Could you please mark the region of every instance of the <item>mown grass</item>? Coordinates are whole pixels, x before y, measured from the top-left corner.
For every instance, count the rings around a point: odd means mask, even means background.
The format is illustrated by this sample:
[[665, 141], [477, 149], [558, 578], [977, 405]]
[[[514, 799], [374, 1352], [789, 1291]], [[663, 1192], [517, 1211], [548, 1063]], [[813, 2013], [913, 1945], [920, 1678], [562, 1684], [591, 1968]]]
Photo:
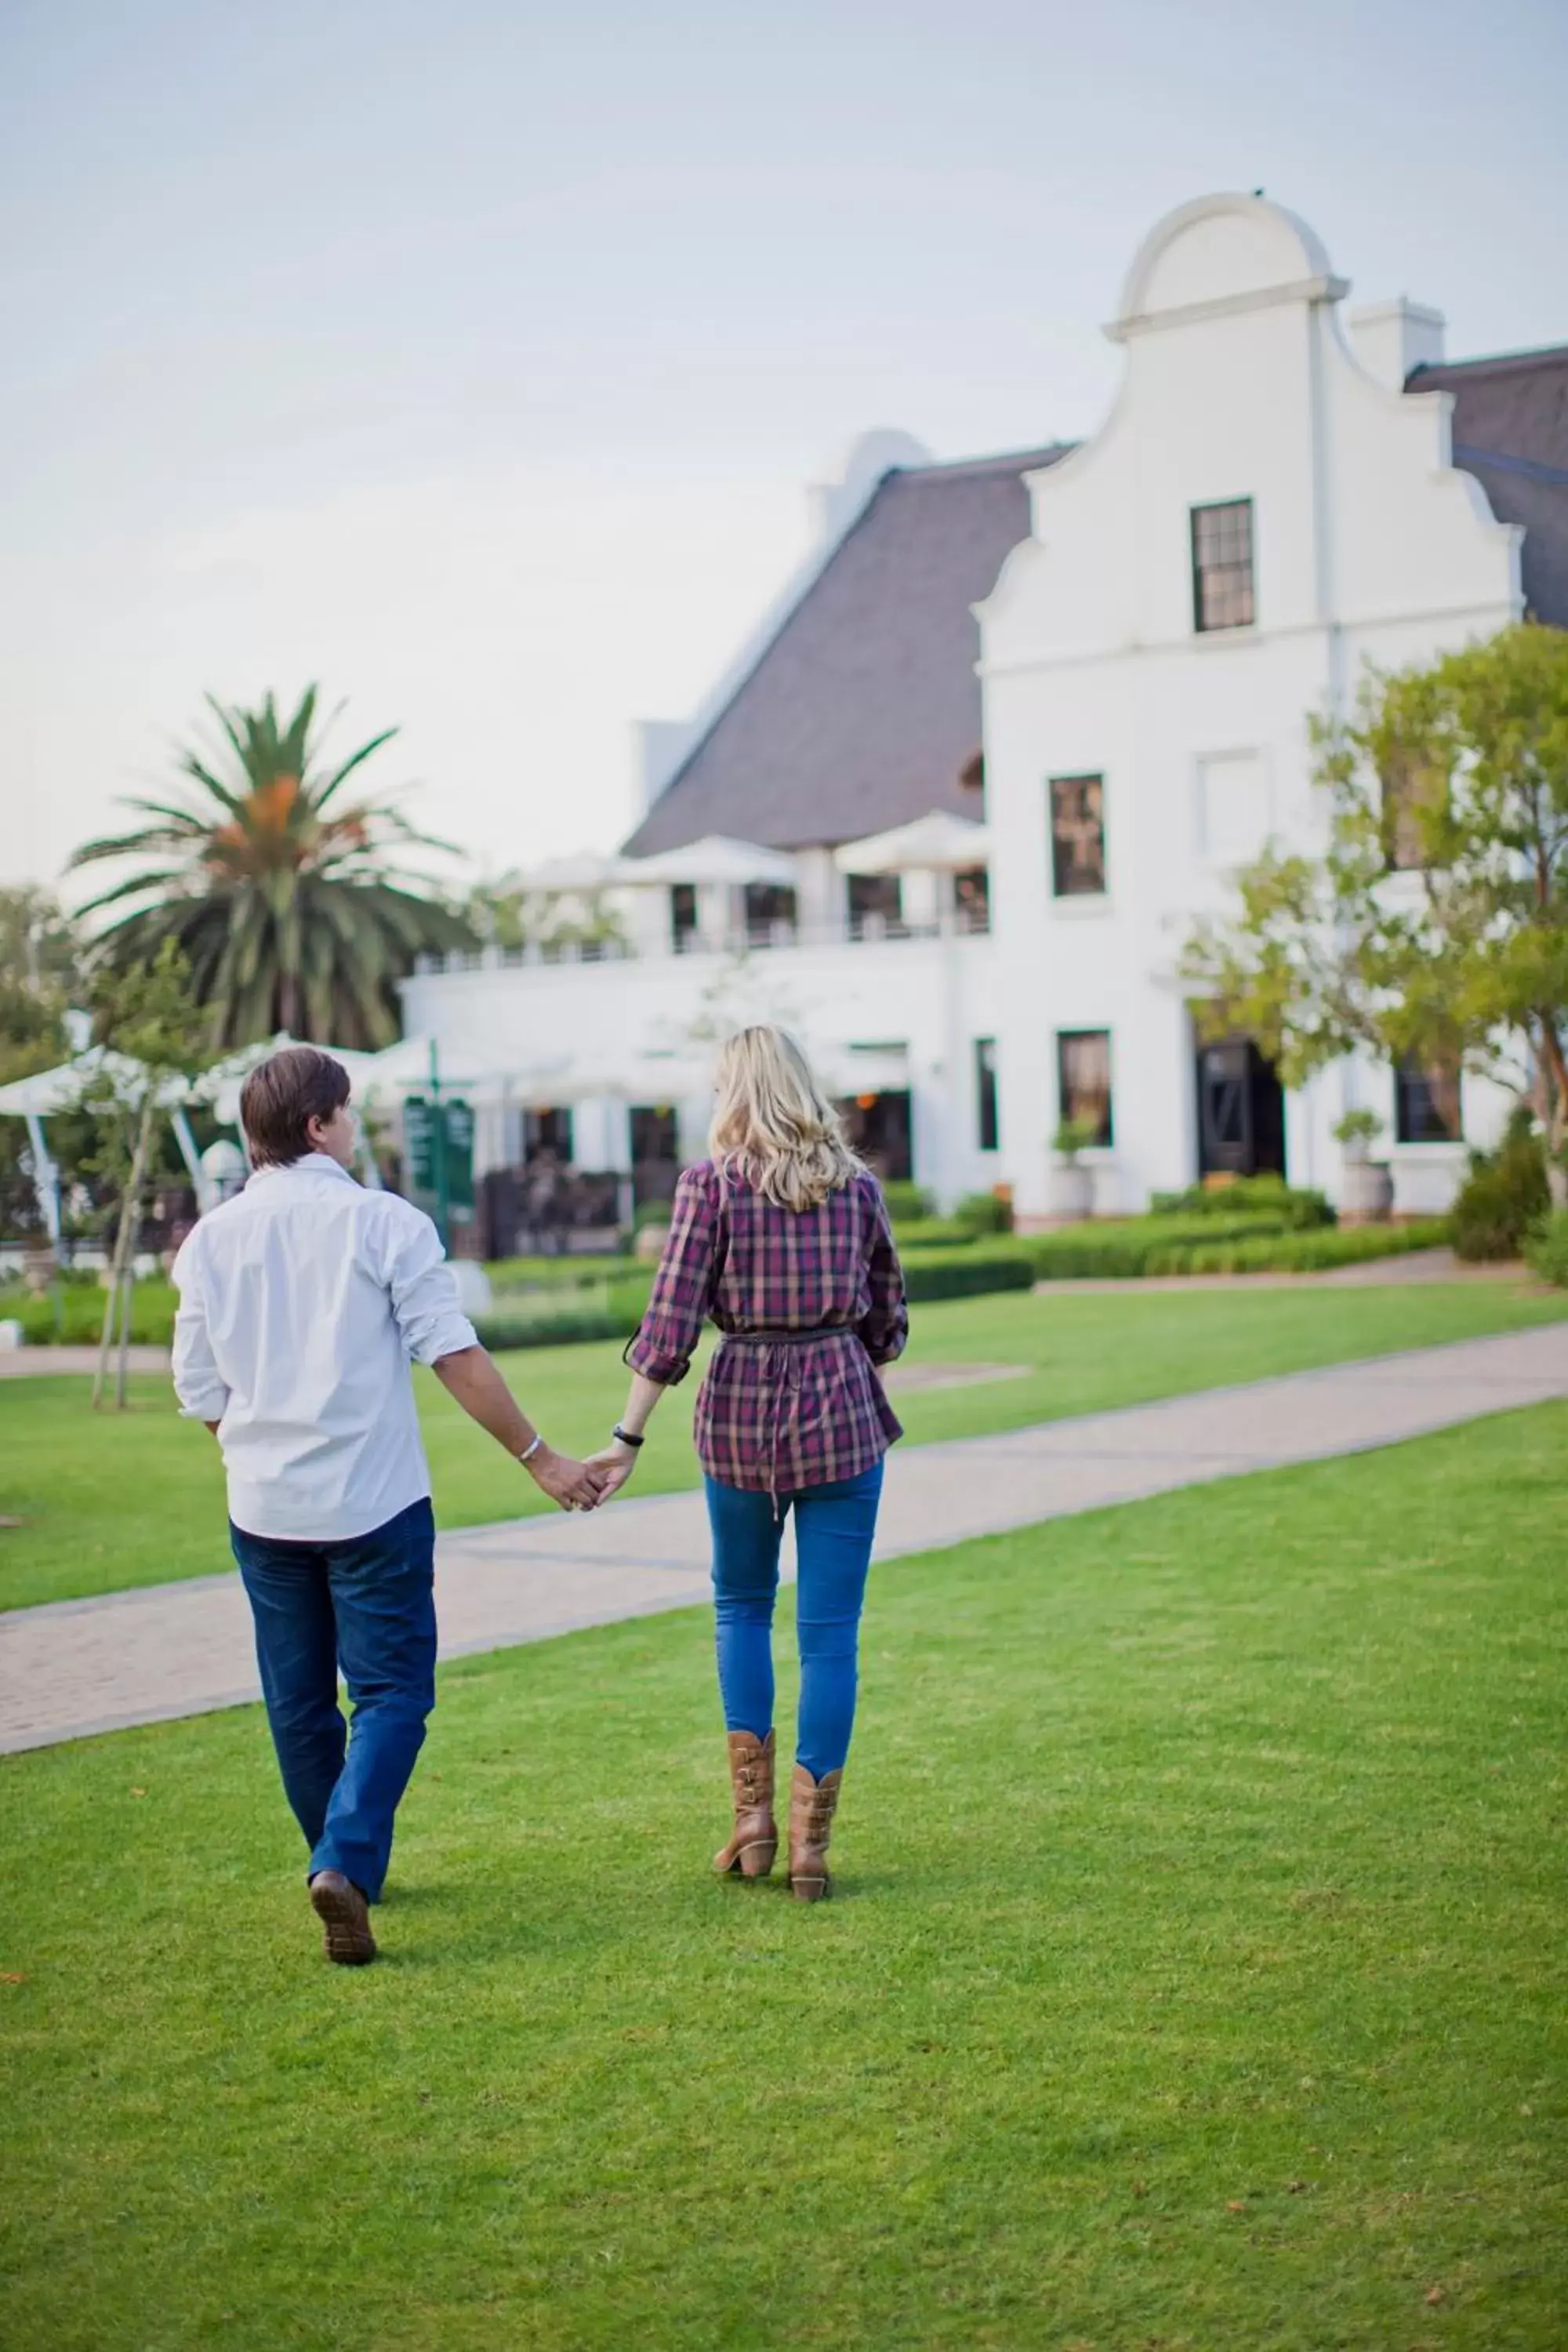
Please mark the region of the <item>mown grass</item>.
[[362, 2343], [382, 2352], [971, 2346], [1043, 2352], [1559, 2352], [1566, 2306], [1562, 1696], [1568, 1633], [1560, 1541], [1568, 1507], [1568, 1408], [1552, 1405], [1384, 1453], [1193, 1491], [888, 1567], [873, 1581], [864, 1707], [840, 1823], [838, 1900], [816, 1909], [710, 1878], [724, 1801], [705, 1612], [684, 1612], [451, 1666], [404, 1822], [375, 1969], [334, 1972], [321, 1962], [260, 1716], [252, 1709], [9, 1759], [0, 1766], [0, 2022], [8, 2098], [0, 2147], [0, 2342], [42, 2352], [265, 2352]]
[[[916, 1311], [909, 1362], [996, 1362], [1030, 1367], [1026, 1375], [993, 1385], [901, 1396], [898, 1407], [912, 1444], [982, 1433], [1368, 1355], [1531, 1326], [1568, 1315], [1568, 1298], [1499, 1285], [1458, 1284], [1310, 1291], [1013, 1296], [938, 1304]], [[0, 1512], [23, 1523], [0, 1532], [0, 1609], [228, 1570], [222, 1477], [215, 1448], [204, 1430], [175, 1419], [167, 1381], [158, 1377], [132, 1381], [133, 1412], [93, 1416], [85, 1381], [54, 1376], [0, 1381]], [[485, 1523], [548, 1508], [535, 1488], [456, 1407], [428, 1374], [416, 1375], [439, 1520], [448, 1526]], [[625, 1400], [626, 1376], [613, 1346], [532, 1349], [501, 1360], [519, 1394], [559, 1447], [584, 1453], [605, 1443]], [[696, 1482], [689, 1434], [696, 1374], [664, 1406], [637, 1476], [638, 1491], [662, 1491]]]

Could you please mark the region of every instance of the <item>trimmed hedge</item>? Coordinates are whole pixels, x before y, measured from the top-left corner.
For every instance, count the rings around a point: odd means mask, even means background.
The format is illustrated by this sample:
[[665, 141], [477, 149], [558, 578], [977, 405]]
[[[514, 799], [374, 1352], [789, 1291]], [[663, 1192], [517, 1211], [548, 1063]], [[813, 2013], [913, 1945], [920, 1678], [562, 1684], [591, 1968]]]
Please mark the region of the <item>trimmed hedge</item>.
[[899, 1225], [896, 1229], [897, 1244], [901, 1254], [909, 1250], [934, 1246], [965, 1246], [979, 1239], [976, 1229], [955, 1218], [923, 1218]]
[[901, 1256], [907, 1293], [911, 1304], [1032, 1288], [1036, 1278], [1035, 1262], [1029, 1251], [1016, 1244], [1000, 1245], [972, 1241], [964, 1246], [934, 1249], [918, 1249]]
[[1152, 1194], [1150, 1214], [1223, 1220], [1228, 1224], [1244, 1218], [1266, 1219], [1274, 1230], [1301, 1230], [1334, 1225], [1336, 1213], [1322, 1192], [1293, 1189], [1280, 1177], [1268, 1174], [1238, 1179], [1224, 1186], [1189, 1188], [1184, 1192]]
[[1112, 1221], [1089, 1221], [1028, 1238], [1026, 1244], [1043, 1280], [1094, 1277], [1134, 1278], [1153, 1271], [1181, 1270], [1151, 1263], [1155, 1257], [1178, 1258], [1188, 1249], [1217, 1244], [1237, 1244], [1261, 1236], [1284, 1238], [1284, 1227], [1258, 1217], [1237, 1217], [1227, 1222], [1206, 1215], [1152, 1215]]
[[[71, 1280], [61, 1286], [57, 1319], [57, 1300], [47, 1293], [41, 1297], [21, 1287], [0, 1288], [0, 1319], [20, 1321], [26, 1346], [96, 1344], [100, 1337], [106, 1293], [95, 1278], [89, 1282]], [[169, 1283], [159, 1276], [137, 1281], [132, 1295], [131, 1334], [133, 1344], [172, 1347], [177, 1296]]]
[[497, 1292], [589, 1287], [636, 1274], [647, 1262], [622, 1254], [522, 1256], [488, 1262], [485, 1270]]
[[1525, 1255], [1533, 1271], [1542, 1279], [1560, 1287], [1568, 1288], [1568, 1210], [1558, 1210], [1536, 1225], [1525, 1240]]
[[[1429, 1218], [1403, 1225], [1371, 1225], [1350, 1228], [1322, 1227], [1273, 1234], [1258, 1232], [1256, 1225], [1177, 1239], [1168, 1234], [1157, 1241], [1103, 1229], [1097, 1249], [1090, 1226], [1072, 1228], [1031, 1242], [1044, 1280], [1127, 1278], [1247, 1273], [1322, 1271], [1438, 1246], [1448, 1241], [1447, 1221]], [[1152, 1220], [1128, 1220], [1128, 1226], [1153, 1224]]]
[[898, 1228], [917, 1221], [932, 1217], [935, 1206], [932, 1196], [926, 1189], [911, 1181], [901, 1180], [889, 1180], [882, 1184], [881, 1189], [890, 1221]]
[[584, 1307], [547, 1315], [495, 1312], [473, 1318], [479, 1342], [493, 1352], [600, 1341], [625, 1342], [634, 1332], [640, 1316], [628, 1319], [605, 1309]]

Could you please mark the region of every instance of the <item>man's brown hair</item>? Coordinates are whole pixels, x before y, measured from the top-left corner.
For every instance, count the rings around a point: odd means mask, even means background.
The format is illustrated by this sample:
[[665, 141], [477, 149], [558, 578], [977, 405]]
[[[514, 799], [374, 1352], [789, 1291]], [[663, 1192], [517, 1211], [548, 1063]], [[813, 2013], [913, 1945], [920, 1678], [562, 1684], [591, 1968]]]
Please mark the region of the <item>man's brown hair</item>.
[[307, 1125], [313, 1117], [324, 1120], [350, 1099], [351, 1083], [343, 1066], [328, 1054], [306, 1045], [281, 1048], [255, 1067], [245, 1080], [240, 1097], [240, 1118], [253, 1166], [289, 1165], [313, 1150]]

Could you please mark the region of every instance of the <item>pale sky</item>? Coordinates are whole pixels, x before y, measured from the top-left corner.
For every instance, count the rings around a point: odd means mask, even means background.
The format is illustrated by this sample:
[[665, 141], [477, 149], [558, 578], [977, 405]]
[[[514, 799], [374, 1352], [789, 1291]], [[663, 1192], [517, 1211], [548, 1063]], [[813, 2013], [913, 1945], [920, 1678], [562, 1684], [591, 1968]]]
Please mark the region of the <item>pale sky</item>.
[[368, 772], [489, 870], [618, 838], [636, 816], [632, 722], [692, 708], [807, 547], [805, 486], [864, 428], [900, 425], [947, 457], [1092, 431], [1115, 383], [1116, 352], [1100, 335], [1135, 246], [1164, 210], [1212, 188], [1263, 186], [1315, 226], [1358, 301], [1405, 293], [1446, 310], [1456, 357], [1568, 340], [1568, 165], [1562, 129], [1568, 16], [1560, 0], [1267, 5], [1267, 0], [1108, 0], [1070, 9], [1049, 0], [795, 0], [793, 7], [556, 0], [279, 0], [250, 8], [182, 0], [11, 0], [0, 18], [0, 879], [55, 877], [74, 843], [118, 824], [115, 793], [161, 786], [208, 689], [228, 701], [321, 679], [349, 741], [398, 721], [404, 735]]

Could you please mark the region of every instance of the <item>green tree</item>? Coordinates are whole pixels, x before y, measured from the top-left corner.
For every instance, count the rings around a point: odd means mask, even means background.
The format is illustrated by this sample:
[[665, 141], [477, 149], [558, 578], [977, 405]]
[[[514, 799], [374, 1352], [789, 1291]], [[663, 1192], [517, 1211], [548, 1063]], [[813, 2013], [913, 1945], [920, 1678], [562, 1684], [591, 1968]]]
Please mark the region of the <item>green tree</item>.
[[0, 1084], [65, 1060], [69, 1049], [65, 1020], [70, 989], [80, 972], [83, 952], [79, 932], [52, 894], [30, 885], [0, 889]]
[[396, 870], [395, 861], [405, 849], [445, 846], [417, 831], [388, 803], [347, 798], [343, 789], [397, 730], [387, 729], [337, 762], [324, 759], [313, 686], [281, 720], [271, 694], [254, 710], [208, 700], [225, 740], [220, 758], [187, 749], [178, 765], [197, 793], [177, 803], [138, 798], [126, 803], [150, 820], [128, 834], [88, 842], [71, 859], [73, 868], [131, 857], [158, 859], [91, 900], [84, 915], [126, 907], [101, 936], [99, 951], [110, 969], [122, 973], [147, 964], [165, 940], [173, 940], [185, 962], [215, 1048], [233, 1048], [287, 1030], [298, 1037], [351, 1047], [381, 1047], [399, 1034], [395, 986], [421, 950], [466, 944], [473, 935], [460, 917]]
[[1556, 1194], [1563, 1198], [1568, 1137], [1568, 633], [1524, 623], [1426, 666], [1368, 676], [1352, 714], [1313, 723], [1317, 786], [1328, 803], [1328, 845], [1320, 857], [1268, 853], [1239, 876], [1239, 910], [1228, 923], [1200, 923], [1186, 946], [1183, 973], [1201, 992], [1194, 1007], [1205, 1035], [1247, 1030], [1294, 1087], [1351, 1050], [1469, 1070], [1501, 1082], [1529, 1102], [1544, 1132]]
[[127, 1361], [135, 1276], [135, 1247], [144, 1192], [152, 1170], [159, 1131], [172, 1105], [183, 1097], [185, 1085], [214, 1059], [203, 1011], [193, 999], [188, 966], [174, 938], [163, 938], [149, 963], [121, 971], [103, 965], [96, 976], [92, 1007], [96, 1039], [107, 1049], [83, 1085], [79, 1107], [94, 1119], [95, 1144], [82, 1169], [112, 1185], [117, 1202], [99, 1360], [92, 1394], [95, 1409], [103, 1401], [110, 1359], [118, 1337], [117, 1405], [126, 1404]]
[[455, 910], [463, 926], [483, 944], [517, 951], [531, 944], [553, 951], [570, 944], [591, 946], [623, 941], [626, 933], [618, 914], [608, 905], [603, 888], [536, 890], [508, 876], [475, 885], [459, 901]]

